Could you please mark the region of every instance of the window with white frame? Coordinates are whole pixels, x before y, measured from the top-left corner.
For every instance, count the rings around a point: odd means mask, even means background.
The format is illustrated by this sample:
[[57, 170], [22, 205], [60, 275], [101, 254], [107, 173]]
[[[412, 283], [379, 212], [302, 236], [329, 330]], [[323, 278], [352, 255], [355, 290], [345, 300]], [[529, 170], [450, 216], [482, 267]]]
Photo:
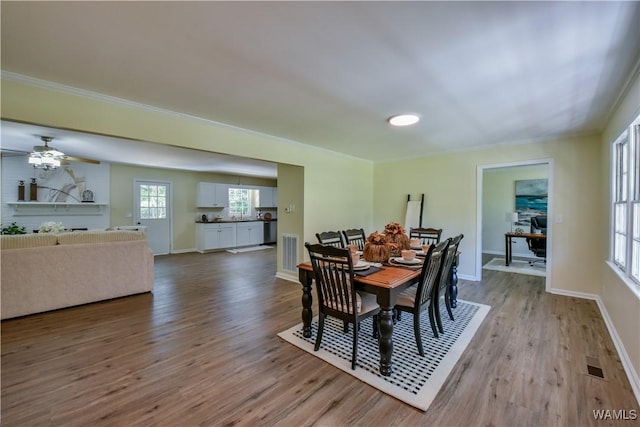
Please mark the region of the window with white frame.
[[139, 218], [144, 220], [153, 219], [167, 219], [167, 199], [168, 195], [167, 190], [168, 184], [141, 184], [139, 187]]
[[234, 216], [239, 218], [253, 216], [255, 207], [259, 205], [259, 191], [257, 190], [242, 188], [229, 188], [228, 192], [229, 202], [229, 209], [228, 207], [229, 216]]
[[625, 275], [633, 280], [636, 284], [640, 284], [640, 115], [613, 143], [612, 210], [612, 242], [611, 261], [623, 271]]

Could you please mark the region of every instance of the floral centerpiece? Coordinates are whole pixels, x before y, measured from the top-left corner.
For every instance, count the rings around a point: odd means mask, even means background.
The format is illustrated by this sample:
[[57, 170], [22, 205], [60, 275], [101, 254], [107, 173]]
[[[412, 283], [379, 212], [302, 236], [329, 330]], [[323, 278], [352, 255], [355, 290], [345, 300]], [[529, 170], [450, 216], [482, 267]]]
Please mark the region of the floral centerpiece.
[[367, 238], [367, 240], [363, 249], [363, 256], [365, 260], [372, 262], [384, 262], [388, 261], [389, 257], [389, 248], [387, 245], [387, 239], [385, 234], [375, 232], [370, 234]]
[[410, 249], [410, 242], [409, 238], [406, 233], [405, 229], [397, 222], [393, 222], [386, 225], [384, 232], [387, 238], [387, 244], [389, 247], [391, 257], [397, 257], [401, 255], [401, 251], [406, 249]]
[[48, 221], [41, 224], [39, 230], [40, 233], [59, 233], [65, 230], [65, 228], [61, 222]]

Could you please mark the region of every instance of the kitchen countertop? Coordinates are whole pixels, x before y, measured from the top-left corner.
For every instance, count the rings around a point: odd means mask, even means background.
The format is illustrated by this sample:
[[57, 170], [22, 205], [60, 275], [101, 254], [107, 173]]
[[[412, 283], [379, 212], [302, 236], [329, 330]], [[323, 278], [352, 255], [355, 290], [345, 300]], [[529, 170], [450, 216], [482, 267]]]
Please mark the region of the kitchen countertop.
[[272, 218], [271, 220], [267, 220], [263, 218], [259, 219], [249, 219], [231, 220], [209, 221], [205, 222], [201, 221], [195, 221], [196, 223], [201, 224], [206, 224], [225, 223], [229, 223], [250, 222], [270, 222], [277, 221], [277, 218]]

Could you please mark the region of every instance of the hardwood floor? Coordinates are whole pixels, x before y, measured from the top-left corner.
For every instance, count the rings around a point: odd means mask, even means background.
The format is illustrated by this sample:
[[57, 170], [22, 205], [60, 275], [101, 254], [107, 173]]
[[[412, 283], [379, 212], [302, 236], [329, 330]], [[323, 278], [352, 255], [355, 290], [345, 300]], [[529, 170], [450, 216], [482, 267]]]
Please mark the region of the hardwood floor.
[[[301, 321], [301, 285], [275, 278], [275, 249], [238, 254], [223, 253], [170, 255], [156, 258], [154, 292], [2, 322], [1, 399], [2, 426], [111, 426], [274, 425], [291, 426], [322, 425], [410, 426], [419, 425], [450, 426], [572, 426], [633, 425], [633, 421], [596, 421], [592, 410], [640, 410], [595, 302], [544, 293], [544, 278], [484, 270], [482, 282], [459, 281], [459, 298], [487, 304], [493, 308], [427, 412], [422, 412], [388, 396], [278, 338], [275, 334]], [[588, 375], [587, 364], [601, 364], [604, 380]]]

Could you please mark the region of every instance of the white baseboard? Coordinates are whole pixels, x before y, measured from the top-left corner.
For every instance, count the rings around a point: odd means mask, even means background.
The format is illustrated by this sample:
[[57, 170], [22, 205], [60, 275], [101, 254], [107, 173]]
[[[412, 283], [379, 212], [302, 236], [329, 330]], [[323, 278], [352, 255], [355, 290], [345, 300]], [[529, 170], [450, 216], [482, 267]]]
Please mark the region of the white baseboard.
[[640, 406], [640, 376], [635, 370], [633, 365], [618, 334], [602, 300], [599, 295], [579, 292], [569, 291], [561, 289], [551, 289], [550, 293], [567, 296], [586, 299], [590, 299], [595, 301], [600, 311], [604, 321], [613, 343], [617, 351], [626, 374], [638, 403]]
[[277, 272], [276, 275], [276, 277], [282, 279], [294, 282], [300, 284], [300, 283], [299, 279], [297, 275], [292, 275], [281, 272]]
[[[538, 259], [534, 256], [533, 256], [531, 252], [526, 252], [528, 253], [514, 253], [513, 252], [512, 257], [516, 257], [532, 259]], [[501, 251], [483, 250], [482, 253], [485, 254], [497, 255], [504, 258], [506, 255], [504, 251]]]
[[170, 253], [173, 254], [178, 254], [187, 253], [198, 252], [196, 248], [192, 248], [190, 249], [184, 249], [174, 250]]

